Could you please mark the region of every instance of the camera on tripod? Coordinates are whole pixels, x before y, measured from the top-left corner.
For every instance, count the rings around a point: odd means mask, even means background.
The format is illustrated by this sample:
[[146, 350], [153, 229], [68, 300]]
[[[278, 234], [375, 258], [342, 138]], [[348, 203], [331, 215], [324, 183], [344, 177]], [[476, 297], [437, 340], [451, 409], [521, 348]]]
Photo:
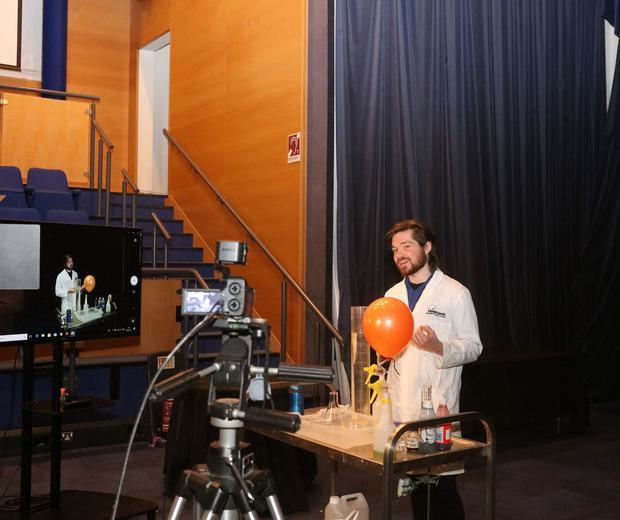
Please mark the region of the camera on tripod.
[[[220, 288], [182, 290], [182, 315], [202, 316], [203, 318], [175, 347], [174, 352], [206, 326], [211, 326], [222, 330], [222, 345], [214, 362], [206, 368], [186, 370], [153, 386], [148, 398], [154, 402], [159, 402], [194, 386], [204, 377], [210, 376], [207, 413], [213, 426], [219, 428], [219, 439], [210, 443], [207, 462], [183, 473], [168, 520], [178, 520], [186, 500], [193, 499], [198, 513], [196, 518], [230, 520], [242, 518], [258, 519], [257, 511], [268, 510], [274, 520], [281, 520], [283, 516], [269, 472], [254, 468], [252, 446], [240, 440], [240, 432], [244, 425], [281, 431], [295, 432], [302, 426], [299, 415], [248, 405], [248, 394], [251, 378], [259, 379], [264, 386], [263, 400], [269, 396], [267, 390], [269, 377], [293, 381], [333, 383], [334, 375], [331, 367], [311, 366], [279, 363], [278, 367], [270, 367], [268, 362], [262, 367], [251, 365], [256, 344], [263, 342], [268, 353], [270, 329], [267, 320], [250, 317], [255, 293], [242, 278], [229, 276], [228, 264], [246, 264], [247, 244], [233, 242], [217, 242], [216, 269], [224, 275], [216, 282]], [[218, 397], [218, 390], [237, 393], [237, 397]]]

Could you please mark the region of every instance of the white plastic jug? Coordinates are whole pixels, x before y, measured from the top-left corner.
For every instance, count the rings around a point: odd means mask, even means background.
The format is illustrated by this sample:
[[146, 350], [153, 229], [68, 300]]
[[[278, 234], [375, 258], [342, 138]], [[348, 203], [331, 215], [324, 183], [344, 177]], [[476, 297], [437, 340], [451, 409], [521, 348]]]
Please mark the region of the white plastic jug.
[[356, 517], [355, 514], [350, 520], [369, 520], [369, 507], [367, 501], [362, 493], [351, 494], [342, 496], [340, 500], [346, 502], [351, 511], [359, 511]]
[[325, 508], [325, 520], [369, 520], [369, 508], [366, 500], [362, 493], [354, 493], [356, 494], [343, 495], [342, 497], [334, 496], [330, 496], [330, 501]]
[[346, 501], [337, 496], [331, 496], [329, 502], [325, 508], [325, 520], [343, 520], [347, 518], [353, 511], [348, 506]]

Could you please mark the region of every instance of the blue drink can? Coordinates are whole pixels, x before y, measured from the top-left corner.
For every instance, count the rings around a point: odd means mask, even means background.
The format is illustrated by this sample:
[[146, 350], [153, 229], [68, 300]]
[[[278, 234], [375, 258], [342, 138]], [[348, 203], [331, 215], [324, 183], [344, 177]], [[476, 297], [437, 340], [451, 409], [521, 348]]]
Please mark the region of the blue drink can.
[[67, 309], [66, 312], [66, 323], [69, 324], [71, 323], [72, 319], [72, 313], [71, 309]]
[[289, 398], [290, 406], [289, 411], [303, 415], [304, 413], [304, 394], [303, 389], [301, 385], [293, 385], [289, 387]]

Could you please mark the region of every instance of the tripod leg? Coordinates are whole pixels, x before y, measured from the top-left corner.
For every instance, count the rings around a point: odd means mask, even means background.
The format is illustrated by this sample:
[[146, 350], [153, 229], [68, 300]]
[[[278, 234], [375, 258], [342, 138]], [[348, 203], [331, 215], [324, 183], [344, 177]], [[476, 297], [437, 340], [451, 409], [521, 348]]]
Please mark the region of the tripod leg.
[[193, 516], [194, 520], [202, 520], [205, 513], [205, 511], [201, 505], [198, 500], [194, 500], [193, 507]]
[[170, 512], [166, 520], [180, 520], [183, 508], [187, 500], [186, 498], [177, 495], [174, 499], [171, 507]]
[[284, 515], [282, 510], [278, 499], [276, 495], [272, 493], [272, 495], [266, 497], [265, 499], [273, 520], [284, 520]]
[[201, 519], [202, 520], [239, 520], [239, 516], [236, 510], [226, 510], [220, 515], [212, 511], [205, 511]]

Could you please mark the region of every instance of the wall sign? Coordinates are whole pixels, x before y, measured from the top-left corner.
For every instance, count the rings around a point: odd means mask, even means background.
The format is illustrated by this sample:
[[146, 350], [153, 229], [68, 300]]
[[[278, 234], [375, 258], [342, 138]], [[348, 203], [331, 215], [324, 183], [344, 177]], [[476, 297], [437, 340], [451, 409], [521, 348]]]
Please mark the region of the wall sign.
[[300, 137], [302, 133], [298, 132], [293, 134], [288, 135], [288, 152], [287, 157], [288, 163], [299, 162], [301, 153], [301, 148]]
[[22, 0], [0, 0], [0, 68], [16, 70], [21, 70], [21, 26]]

